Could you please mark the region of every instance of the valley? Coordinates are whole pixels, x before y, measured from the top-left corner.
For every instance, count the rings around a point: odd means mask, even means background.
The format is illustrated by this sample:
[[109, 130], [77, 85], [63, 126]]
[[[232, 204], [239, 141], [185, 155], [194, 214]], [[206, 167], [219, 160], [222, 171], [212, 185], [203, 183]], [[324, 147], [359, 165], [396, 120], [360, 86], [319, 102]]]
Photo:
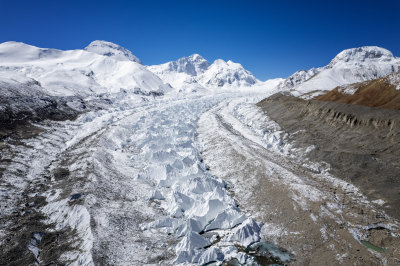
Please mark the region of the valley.
[[259, 80], [239, 63], [218, 59], [211, 63], [197, 54], [159, 65], [147, 66], [127, 49], [107, 41], [94, 41], [85, 48], [65, 51], [38, 47], [16, 42], [0, 43], [0, 138], [0, 222], [0, 261], [5, 265], [271, 265], [396, 265], [400, 262], [399, 193], [399, 117], [397, 100], [400, 60], [386, 49], [372, 46], [348, 49], [340, 53], [325, 67], [299, 71], [286, 79]]

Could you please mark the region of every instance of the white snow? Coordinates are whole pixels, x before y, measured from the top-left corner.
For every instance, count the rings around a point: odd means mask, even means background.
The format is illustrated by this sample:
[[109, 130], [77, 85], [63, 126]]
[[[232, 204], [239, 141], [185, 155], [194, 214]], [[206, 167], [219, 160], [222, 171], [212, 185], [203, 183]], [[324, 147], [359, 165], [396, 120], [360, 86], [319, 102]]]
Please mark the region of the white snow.
[[354, 95], [357, 90], [357, 88], [352, 84], [348, 84], [350, 85], [345, 85], [338, 88], [338, 92], [342, 94], [349, 95]]
[[125, 61], [127, 60], [139, 63], [141, 64], [141, 61], [128, 50], [116, 44], [110, 42], [97, 40], [92, 42], [84, 49], [84, 50], [98, 54], [111, 57], [119, 61]]
[[224, 259], [224, 253], [219, 248], [215, 247], [211, 247], [205, 251], [202, 255], [199, 260], [199, 264], [206, 264], [212, 262], [222, 262]]
[[234, 229], [233, 234], [229, 235], [226, 237], [226, 241], [231, 241], [239, 243], [240, 245], [244, 245], [246, 247], [256, 242], [260, 242], [260, 233], [261, 227], [251, 218], [249, 218], [246, 220], [236, 228]]
[[396, 86], [396, 90], [400, 90], [400, 72], [395, 72], [397, 73], [394, 73], [390, 75], [386, 78], [386, 81], [390, 83], [389, 84], [395, 85]]

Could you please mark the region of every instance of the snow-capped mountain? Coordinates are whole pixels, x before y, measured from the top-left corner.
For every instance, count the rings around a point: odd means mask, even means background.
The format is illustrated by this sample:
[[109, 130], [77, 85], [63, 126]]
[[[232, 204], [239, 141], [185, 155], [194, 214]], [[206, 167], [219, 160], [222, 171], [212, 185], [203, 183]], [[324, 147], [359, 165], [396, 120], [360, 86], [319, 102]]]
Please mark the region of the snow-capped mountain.
[[173, 61], [159, 65], [148, 66], [148, 69], [162, 78], [167, 83], [171, 84], [177, 91], [193, 91], [217, 88], [236, 88], [249, 87], [261, 82], [253, 76], [252, 73], [243, 68], [242, 64], [235, 63], [230, 60], [226, 62], [221, 59], [217, 59], [211, 64], [198, 54], [193, 54], [193, 55], [181, 58], [176, 61]]
[[194, 54], [187, 57], [183, 57], [177, 60], [178, 61], [173, 61], [156, 66], [152, 66], [149, 68], [154, 70], [160, 73], [167, 73], [172, 72], [181, 73], [185, 73], [192, 76], [196, 76], [202, 74], [207, 70], [210, 65], [210, 63], [201, 56], [197, 54]]
[[186, 57], [181, 58], [177, 60], [158, 65], [149, 66], [148, 69], [157, 75], [166, 83], [170, 84], [178, 91], [183, 91], [187, 92], [194, 91], [200, 91], [205, 89], [202, 85], [198, 83], [198, 76], [202, 74], [207, 70], [210, 65], [210, 63], [198, 54], [193, 54], [193, 55]]
[[[164, 93], [172, 91], [171, 84], [177, 92], [187, 92], [213, 90], [217, 88], [230, 89], [244, 89], [253, 88], [259, 90], [269, 90], [276, 81], [264, 83], [258, 80], [240, 64], [220, 59], [216, 60], [211, 64], [200, 55], [196, 54], [163, 64], [151, 66], [144, 66], [139, 59], [128, 50], [114, 43], [96, 40], [83, 49], [71, 50], [64, 51], [55, 49], [41, 48], [18, 42], [7, 42], [0, 44], [0, 77], [4, 87], [15, 88], [14, 92], [24, 95], [30, 95], [38, 92], [53, 96], [84, 96], [107, 93], [117, 93], [121, 91], [128, 91], [147, 94], [151, 92]], [[9, 77], [13, 77], [11, 81]]]
[[204, 84], [214, 87], [248, 87], [254, 85], [259, 81], [252, 75], [252, 73], [243, 68], [242, 64], [232, 62], [230, 60], [226, 62], [221, 59], [217, 59], [209, 67], [205, 73], [200, 77], [200, 81]]
[[63, 51], [54, 49], [40, 48], [22, 43], [16, 42], [7, 42], [0, 44], [0, 76], [7, 77], [15, 77], [12, 82], [27, 83], [35, 83], [40, 84], [42, 88], [45, 88], [46, 94], [54, 96], [69, 96], [73, 95], [84, 96], [95, 94], [108, 93], [116, 93], [122, 90], [148, 93], [152, 91], [162, 93], [170, 90], [170, 87], [164, 84], [162, 80], [138, 62], [140, 62], [131, 52], [115, 44], [101, 41], [95, 41], [83, 50], [73, 50]]
[[277, 86], [281, 91], [290, 90], [293, 95], [308, 98], [316, 95], [324, 91], [330, 90], [338, 86], [379, 78], [397, 71], [400, 67], [400, 58], [395, 57], [391, 52], [383, 48], [372, 46], [363, 46], [365, 47], [354, 48], [345, 50], [338, 54], [327, 66], [306, 71], [298, 71]]

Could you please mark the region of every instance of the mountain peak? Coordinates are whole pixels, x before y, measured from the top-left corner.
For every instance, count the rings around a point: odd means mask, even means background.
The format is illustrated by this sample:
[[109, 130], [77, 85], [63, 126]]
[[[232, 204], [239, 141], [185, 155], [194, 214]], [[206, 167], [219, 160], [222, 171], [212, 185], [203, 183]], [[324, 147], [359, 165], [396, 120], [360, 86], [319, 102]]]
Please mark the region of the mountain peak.
[[190, 58], [192, 60], [205, 60], [206, 61], [201, 55], [197, 54], [193, 54], [187, 57]]
[[331, 66], [339, 62], [349, 62], [354, 61], [363, 62], [367, 60], [382, 61], [389, 61], [395, 58], [392, 53], [388, 50], [380, 47], [374, 46], [362, 46], [364, 47], [353, 48], [344, 50], [337, 55], [331, 62], [328, 66]]
[[208, 69], [205, 73], [203, 79], [205, 84], [211, 85], [219, 87], [225, 86], [234, 86], [238, 87], [247, 86], [247, 87], [253, 85], [259, 81], [252, 75], [252, 73], [243, 68], [242, 64], [232, 62], [231, 60], [227, 61], [227, 62], [222, 59], [216, 59], [213, 63]]
[[141, 64], [141, 62], [139, 58], [138, 58], [125, 48], [114, 43], [101, 40], [96, 40], [92, 42], [91, 42], [84, 50], [106, 56], [112, 57], [118, 60], [123, 61], [133, 61]]
[[199, 74], [203, 73], [210, 65], [208, 61], [198, 54], [193, 54], [189, 56], [180, 58], [176, 61], [174, 61], [167, 63], [168, 69], [170, 71], [181, 73], [183, 72], [192, 76], [196, 76]]
[[242, 65], [240, 63], [236, 63], [230, 60], [226, 61], [222, 59], [217, 59], [213, 62], [212, 66], [215, 66], [220, 68], [235, 69], [244, 69]]
[[228, 66], [227, 62], [225, 60], [221, 59], [218, 59], [214, 60], [214, 61], [212, 65], [217, 66]]

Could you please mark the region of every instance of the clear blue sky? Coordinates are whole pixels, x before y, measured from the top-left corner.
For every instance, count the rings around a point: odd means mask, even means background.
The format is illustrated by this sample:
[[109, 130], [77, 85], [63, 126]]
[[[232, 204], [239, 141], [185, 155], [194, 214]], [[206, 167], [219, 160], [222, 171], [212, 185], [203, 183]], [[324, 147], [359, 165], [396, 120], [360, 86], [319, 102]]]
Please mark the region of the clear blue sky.
[[220, 58], [240, 63], [257, 77], [263, 80], [278, 77], [286, 77], [297, 70], [326, 65], [339, 52], [344, 49], [366, 45], [377, 45], [391, 50], [396, 56], [400, 56], [400, 1], [395, 0], [365, 1], [282, 1], [220, 0], [154, 1], [150, 0], [132, 1], [78, 1], [68, 0], [36, 1], [0, 0], [0, 42], [9, 41], [20, 41], [41, 47], [48, 47], [62, 49], [76, 49], [84, 47], [93, 40], [99, 39], [114, 42], [123, 46], [130, 50], [146, 64], [159, 64], [198, 52], [209, 61]]

